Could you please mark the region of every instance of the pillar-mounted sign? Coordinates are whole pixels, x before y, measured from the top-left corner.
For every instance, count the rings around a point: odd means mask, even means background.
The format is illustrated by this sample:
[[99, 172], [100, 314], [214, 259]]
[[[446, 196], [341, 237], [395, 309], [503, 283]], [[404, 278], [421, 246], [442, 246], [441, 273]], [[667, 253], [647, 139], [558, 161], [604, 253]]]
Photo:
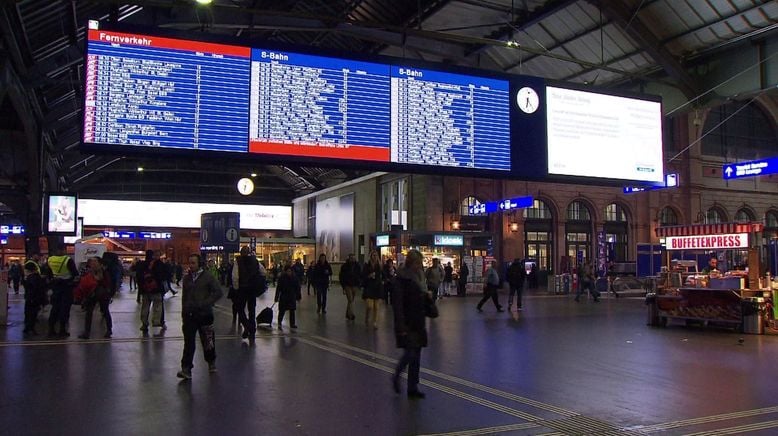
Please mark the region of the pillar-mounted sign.
[[240, 247], [240, 214], [236, 212], [217, 212], [211, 213], [201, 214], [200, 247], [200, 251], [238, 252]]

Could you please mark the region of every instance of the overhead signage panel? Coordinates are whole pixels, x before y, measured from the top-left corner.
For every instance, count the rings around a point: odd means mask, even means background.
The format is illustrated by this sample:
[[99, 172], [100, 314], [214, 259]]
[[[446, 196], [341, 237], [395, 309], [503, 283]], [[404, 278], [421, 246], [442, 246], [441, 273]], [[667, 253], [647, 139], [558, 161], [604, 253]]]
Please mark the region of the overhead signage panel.
[[391, 165], [405, 165], [503, 172], [511, 172], [510, 80], [418, 68], [384, 62], [370, 62], [262, 48], [204, 42], [101, 29], [91, 22], [87, 38], [83, 143], [115, 146], [117, 150], [158, 148], [232, 152], [298, 159], [329, 159]]
[[722, 175], [725, 180], [733, 179], [778, 173], [778, 157], [777, 157], [760, 160], [729, 164], [724, 165], [722, 169]]

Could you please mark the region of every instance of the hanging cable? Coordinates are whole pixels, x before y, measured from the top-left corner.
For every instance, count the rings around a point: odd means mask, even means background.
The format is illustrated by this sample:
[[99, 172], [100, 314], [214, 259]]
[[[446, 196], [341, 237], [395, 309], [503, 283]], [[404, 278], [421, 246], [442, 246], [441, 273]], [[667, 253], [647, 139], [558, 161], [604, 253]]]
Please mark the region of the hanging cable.
[[761, 95], [769, 90], [769, 88], [763, 90], [746, 103], [713, 127], [683, 149], [670, 159], [667, 161], [668, 163], [673, 161], [690, 148], [698, 143], [707, 136], [740, 112], [756, 100]]

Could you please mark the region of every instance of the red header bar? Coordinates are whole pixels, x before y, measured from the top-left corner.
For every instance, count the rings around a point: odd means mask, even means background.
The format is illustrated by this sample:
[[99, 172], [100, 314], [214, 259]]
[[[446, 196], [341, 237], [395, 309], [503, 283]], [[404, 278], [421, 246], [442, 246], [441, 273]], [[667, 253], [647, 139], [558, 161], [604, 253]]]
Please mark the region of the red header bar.
[[131, 34], [89, 29], [87, 38], [91, 41], [114, 43], [122, 45], [143, 46], [158, 48], [163, 48], [205, 53], [245, 57], [250, 57], [251, 49], [247, 47], [218, 44], [197, 41], [193, 41], [159, 37], [136, 34]]
[[342, 148], [327, 146], [309, 145], [286, 144], [271, 142], [263, 142], [254, 140], [249, 143], [249, 153], [263, 153], [279, 155], [290, 155], [298, 157], [313, 157], [367, 161], [389, 162], [391, 157], [389, 147], [381, 147], [350, 145], [348, 148]]

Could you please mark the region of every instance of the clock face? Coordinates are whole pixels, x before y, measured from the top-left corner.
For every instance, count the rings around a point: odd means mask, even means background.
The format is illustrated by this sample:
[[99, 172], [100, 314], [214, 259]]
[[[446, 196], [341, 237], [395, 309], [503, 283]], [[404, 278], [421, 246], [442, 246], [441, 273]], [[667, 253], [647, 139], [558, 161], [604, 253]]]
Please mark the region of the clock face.
[[250, 195], [254, 189], [254, 185], [252, 180], [247, 178], [243, 178], [238, 181], [237, 187], [240, 194], [245, 195]]
[[534, 113], [538, 109], [539, 105], [539, 99], [538, 95], [535, 90], [529, 87], [523, 87], [518, 91], [517, 96], [517, 103], [519, 108], [524, 112], [528, 114]]

